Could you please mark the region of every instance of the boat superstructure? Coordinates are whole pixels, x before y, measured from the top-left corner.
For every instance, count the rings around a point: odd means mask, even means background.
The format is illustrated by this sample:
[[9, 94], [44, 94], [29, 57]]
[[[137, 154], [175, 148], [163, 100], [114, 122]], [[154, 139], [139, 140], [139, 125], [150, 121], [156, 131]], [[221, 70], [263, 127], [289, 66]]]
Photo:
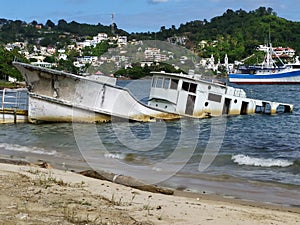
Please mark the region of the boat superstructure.
[[271, 114], [281, 112], [291, 112], [293, 108], [293, 105], [247, 98], [244, 90], [228, 86], [224, 83], [209, 81], [201, 79], [201, 76], [193, 73], [188, 75], [182, 74], [159, 72], [152, 72], [153, 76], [148, 105], [155, 108], [168, 112], [190, 117], [200, 118], [212, 116], [220, 116], [224, 114], [233, 115], [237, 115], [259, 113], [264, 113]]

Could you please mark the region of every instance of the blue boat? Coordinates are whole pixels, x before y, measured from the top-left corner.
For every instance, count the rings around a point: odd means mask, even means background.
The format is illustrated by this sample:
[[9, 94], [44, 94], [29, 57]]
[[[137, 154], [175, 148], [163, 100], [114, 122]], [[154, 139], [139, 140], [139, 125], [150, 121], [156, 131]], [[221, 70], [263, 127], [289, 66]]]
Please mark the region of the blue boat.
[[[239, 66], [237, 70], [233, 73], [228, 73], [229, 82], [239, 84], [300, 84], [300, 63], [297, 57], [295, 63], [291, 64], [284, 64], [281, 60], [276, 54], [273, 50], [271, 43], [267, 49], [267, 53], [264, 60], [262, 64], [258, 65], [250, 66], [244, 66], [246, 65]], [[279, 59], [280, 65], [278, 66], [273, 59], [273, 55]]]

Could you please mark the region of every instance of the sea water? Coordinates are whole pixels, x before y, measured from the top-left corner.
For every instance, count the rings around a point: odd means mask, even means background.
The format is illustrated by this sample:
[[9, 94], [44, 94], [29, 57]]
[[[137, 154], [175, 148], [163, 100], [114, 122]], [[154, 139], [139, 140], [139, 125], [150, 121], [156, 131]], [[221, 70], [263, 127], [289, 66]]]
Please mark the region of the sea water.
[[[184, 119], [170, 122], [158, 121], [154, 123], [116, 122], [101, 124], [74, 124], [70, 123], [52, 124], [2, 124], [0, 132], [0, 157], [5, 158], [22, 159], [28, 161], [44, 160], [50, 162], [55, 168], [70, 170], [99, 169], [135, 177], [149, 183], [201, 193], [213, 193], [238, 198], [296, 206], [300, 206], [300, 108], [300, 86], [294, 85], [245, 85], [237, 87], [245, 89], [248, 97], [272, 101], [294, 104], [294, 109], [293, 113], [270, 115], [257, 114], [253, 115], [229, 116], [205, 119]], [[139, 80], [137, 81], [118, 81], [119, 85], [131, 90], [135, 97], [146, 104], [149, 94], [151, 80]]]

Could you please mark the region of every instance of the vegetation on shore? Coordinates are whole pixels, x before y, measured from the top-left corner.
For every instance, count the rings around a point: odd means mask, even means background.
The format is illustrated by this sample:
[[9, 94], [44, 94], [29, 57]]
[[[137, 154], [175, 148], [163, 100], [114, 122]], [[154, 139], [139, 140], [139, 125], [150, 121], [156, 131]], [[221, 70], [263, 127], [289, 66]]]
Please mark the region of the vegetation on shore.
[[28, 60], [23, 56], [19, 53], [17, 49], [14, 49], [11, 51], [6, 50], [3, 46], [0, 46], [0, 81], [3, 80], [0, 84], [0, 86], [5, 85], [6, 82], [4, 81], [7, 81], [9, 76], [12, 77], [16, 78], [19, 81], [23, 80], [22, 79], [22, 77], [20, 73], [12, 64], [12, 62], [16, 59], [14, 58], [18, 58], [18, 60], [24, 62], [28, 62]]

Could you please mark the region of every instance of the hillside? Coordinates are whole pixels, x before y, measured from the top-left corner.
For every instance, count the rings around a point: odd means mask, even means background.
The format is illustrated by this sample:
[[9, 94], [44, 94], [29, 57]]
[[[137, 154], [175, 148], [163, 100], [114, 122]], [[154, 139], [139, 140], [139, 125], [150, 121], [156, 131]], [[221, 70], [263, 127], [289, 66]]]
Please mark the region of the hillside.
[[[189, 22], [185, 24], [181, 24], [177, 30], [174, 26], [168, 29], [164, 27], [154, 36], [161, 40], [171, 36], [182, 36], [184, 35], [188, 37], [187, 45], [195, 51], [202, 57], [210, 57], [211, 54], [222, 59], [227, 54], [231, 62], [245, 58], [254, 53], [257, 46], [263, 44], [267, 44], [270, 32], [271, 41], [274, 46], [290, 47], [295, 49], [299, 55], [300, 49], [300, 23], [289, 21], [283, 18], [278, 17], [274, 11], [270, 8], [261, 7], [253, 11], [247, 12], [242, 9], [235, 11], [229, 9], [221, 16], [212, 18], [210, 22], [205, 20], [203, 21], [198, 20]], [[209, 42], [214, 44], [202, 48], [199, 44], [202, 40], [206, 40]], [[142, 35], [136, 34], [137, 38]]]
[[[43, 46], [51, 45], [52, 46], [60, 45], [63, 46], [70, 43], [74, 40], [78, 40], [91, 37], [96, 35], [99, 33], [106, 33], [112, 35], [110, 26], [106, 26], [99, 24], [95, 25], [85, 24], [81, 24], [74, 21], [69, 23], [62, 19], [55, 25], [50, 19], [44, 24], [39, 23], [35, 21], [28, 23], [19, 20], [13, 21], [12, 20], [0, 19], [0, 43], [6, 44], [7, 43], [18, 42], [26, 42], [30, 44], [39, 44]], [[122, 30], [117, 28], [116, 23], [114, 26], [115, 35], [128, 35], [128, 33]]]
[[[196, 20], [182, 24], [177, 28], [173, 25], [171, 28], [161, 27], [158, 32], [132, 33], [130, 34], [114, 25], [113, 34], [111, 27], [100, 24], [95, 25], [87, 24], [81, 24], [74, 21], [68, 23], [61, 18], [56, 25], [49, 19], [44, 25], [35, 21], [28, 23], [19, 20], [13, 21], [12, 20], [0, 19], [0, 45], [4, 45], [8, 43], [21, 42], [26, 43], [28, 52], [31, 52], [35, 46], [53, 47], [57, 49], [66, 48], [67, 45], [73, 44], [77, 41], [83, 41], [91, 38], [99, 33], [105, 33], [110, 36], [114, 35], [127, 36], [128, 40], [157, 40], [168, 41], [182, 45], [193, 51], [201, 57], [208, 58], [213, 54], [217, 58], [223, 60], [227, 53], [230, 62], [243, 59], [255, 53], [257, 45], [267, 44], [269, 37], [274, 46], [290, 47], [296, 50], [297, 55], [300, 51], [300, 23], [291, 21], [278, 17], [276, 13], [270, 8], [261, 7], [255, 10], [247, 12], [241, 9], [236, 11], [229, 9], [222, 15], [213, 18], [209, 21], [205, 20]], [[0, 78], [8, 71], [6, 66], [1, 65], [8, 65], [7, 60], [4, 56], [0, 58]], [[70, 56], [70, 62], [62, 63], [58, 68], [64, 67], [69, 64], [71, 69], [66, 68], [72, 73], [72, 58], [80, 54], [72, 52]], [[9, 54], [14, 54], [8, 58], [14, 58], [16, 51]], [[10, 71], [5, 75], [15, 73], [15, 71]], [[89, 53], [89, 51], [83, 51], [83, 53]], [[20, 58], [20, 54], [16, 57]]]
[[[279, 18], [271, 8], [261, 7], [253, 11], [247, 12], [241, 9], [236, 11], [229, 9], [221, 16], [212, 18], [211, 21], [203, 21], [197, 20], [181, 24], [177, 29], [174, 25], [170, 28], [162, 27], [159, 32], [134, 33], [128, 34], [126, 31], [118, 29], [116, 23], [114, 29], [116, 35], [127, 35], [129, 39], [136, 39], [140, 40], [151, 39], [166, 40], [169, 38], [183, 36], [188, 38], [185, 45], [198, 53], [202, 57], [208, 57], [212, 54], [223, 58], [226, 53], [231, 61], [247, 57], [252, 54], [258, 45], [267, 43], [269, 32], [273, 46], [281, 46], [294, 48], [298, 52], [300, 52], [300, 23], [289, 21], [283, 18]], [[27, 23], [19, 20], [13, 21], [4, 19], [0, 19], [0, 43], [5, 43], [18, 41], [27, 42], [30, 44], [39, 44], [45, 46], [51, 45], [60, 47], [70, 43], [74, 40], [78, 40], [90, 37], [102, 32], [112, 35], [110, 26], [106, 26], [99, 24], [95, 25], [85, 24], [81, 24], [74, 21], [69, 23], [62, 19], [55, 25], [50, 19], [44, 25], [34, 21]], [[213, 46], [208, 46], [201, 48], [198, 43], [203, 40], [210, 42], [216, 41]]]

